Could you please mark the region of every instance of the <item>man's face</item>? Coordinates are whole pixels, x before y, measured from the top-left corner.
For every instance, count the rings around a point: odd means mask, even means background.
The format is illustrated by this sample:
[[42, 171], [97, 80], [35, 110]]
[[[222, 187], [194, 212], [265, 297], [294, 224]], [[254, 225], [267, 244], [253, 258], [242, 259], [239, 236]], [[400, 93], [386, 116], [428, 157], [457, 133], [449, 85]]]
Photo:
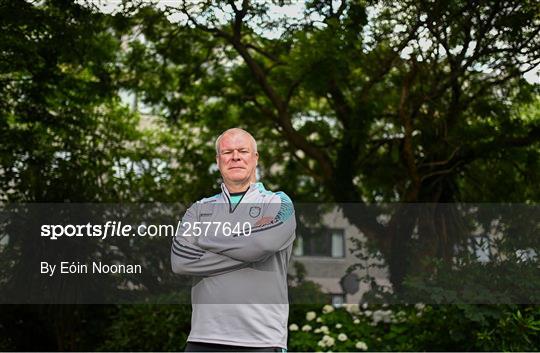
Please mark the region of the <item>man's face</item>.
[[219, 153], [216, 158], [218, 166], [225, 183], [240, 183], [250, 181], [255, 181], [255, 176], [258, 157], [258, 153], [254, 151], [254, 147], [249, 136], [241, 133], [232, 133], [223, 135], [219, 142]]

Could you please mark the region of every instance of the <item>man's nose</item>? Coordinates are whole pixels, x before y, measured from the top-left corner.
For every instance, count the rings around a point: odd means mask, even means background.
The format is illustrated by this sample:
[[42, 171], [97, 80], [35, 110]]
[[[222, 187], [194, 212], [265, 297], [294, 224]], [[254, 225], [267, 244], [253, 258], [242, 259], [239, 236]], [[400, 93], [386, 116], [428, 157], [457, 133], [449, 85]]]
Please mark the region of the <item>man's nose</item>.
[[239, 160], [240, 158], [240, 154], [237, 150], [233, 150], [233, 156], [232, 154], [233, 160]]

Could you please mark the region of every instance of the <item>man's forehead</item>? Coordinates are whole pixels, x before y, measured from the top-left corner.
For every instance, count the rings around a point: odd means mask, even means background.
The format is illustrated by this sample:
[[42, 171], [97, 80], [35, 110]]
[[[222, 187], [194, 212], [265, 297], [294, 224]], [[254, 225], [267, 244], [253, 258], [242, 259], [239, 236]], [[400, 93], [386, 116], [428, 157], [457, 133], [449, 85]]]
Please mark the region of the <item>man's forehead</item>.
[[251, 143], [249, 135], [242, 133], [227, 133], [220, 139], [219, 144], [222, 148], [238, 148], [242, 147], [249, 148], [251, 147]]

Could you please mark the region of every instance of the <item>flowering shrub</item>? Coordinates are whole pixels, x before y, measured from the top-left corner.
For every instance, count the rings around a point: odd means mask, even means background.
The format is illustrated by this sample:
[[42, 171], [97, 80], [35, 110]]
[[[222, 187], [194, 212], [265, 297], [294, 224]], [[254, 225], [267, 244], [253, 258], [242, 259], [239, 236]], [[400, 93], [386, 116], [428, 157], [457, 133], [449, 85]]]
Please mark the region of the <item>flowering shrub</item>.
[[512, 306], [460, 305], [433, 306], [421, 304], [401, 306], [375, 306], [348, 304], [336, 309], [328, 304], [323, 307], [291, 306], [289, 333], [289, 351], [459, 351], [491, 351], [495, 350], [524, 351], [534, 350], [540, 346], [540, 308], [536, 306], [520, 307]]
[[[317, 307], [313, 310], [292, 312], [291, 318], [296, 317], [300, 319], [296, 322], [290, 320], [289, 333], [289, 351], [363, 351], [368, 350], [369, 344], [364, 340], [369, 336], [371, 330], [369, 326], [365, 325], [360, 325], [360, 309], [358, 305], [346, 305], [341, 308], [337, 309], [330, 305], [326, 305], [321, 308]], [[297, 307], [291, 310], [298, 309], [298, 305]], [[301, 326], [301, 330], [297, 329]]]

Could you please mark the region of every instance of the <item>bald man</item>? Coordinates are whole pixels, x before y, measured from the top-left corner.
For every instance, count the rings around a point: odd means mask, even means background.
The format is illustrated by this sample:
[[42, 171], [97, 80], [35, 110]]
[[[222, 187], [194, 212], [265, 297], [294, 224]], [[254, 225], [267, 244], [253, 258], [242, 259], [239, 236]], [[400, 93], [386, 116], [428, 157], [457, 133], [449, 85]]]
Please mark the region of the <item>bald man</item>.
[[192, 288], [192, 325], [185, 351], [230, 351], [285, 352], [287, 347], [288, 298], [287, 293], [287, 270], [295, 234], [296, 223], [292, 201], [285, 193], [268, 191], [256, 178], [256, 169], [259, 156], [255, 139], [245, 130], [234, 128], [222, 133], [216, 140], [216, 161], [223, 180], [221, 193], [198, 201], [187, 210], [182, 220], [182, 227], [176, 235], [171, 248], [171, 262], [174, 273], [195, 276]]

